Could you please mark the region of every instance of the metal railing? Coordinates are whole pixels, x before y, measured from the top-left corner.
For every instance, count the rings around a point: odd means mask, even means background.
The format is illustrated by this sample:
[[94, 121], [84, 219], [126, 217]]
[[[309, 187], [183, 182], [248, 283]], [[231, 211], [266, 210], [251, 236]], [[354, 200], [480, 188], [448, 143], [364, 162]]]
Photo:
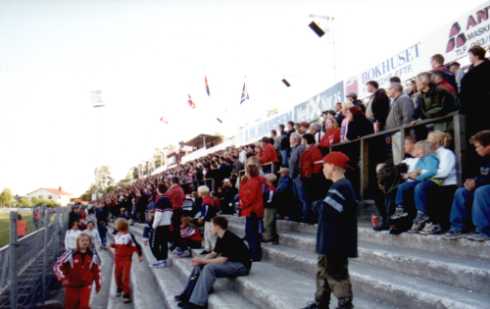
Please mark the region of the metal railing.
[[7, 308], [11, 309], [24, 308], [30, 308], [34, 307], [36, 303], [43, 302], [47, 298], [49, 286], [53, 282], [53, 278], [51, 268], [63, 249], [63, 241], [64, 235], [67, 225], [67, 210], [61, 208], [51, 209], [44, 207], [42, 209], [42, 227], [35, 231], [21, 238], [17, 238], [17, 211], [10, 211], [10, 239], [9, 244], [0, 249], [0, 301], [0, 308]]
[[[358, 188], [362, 199], [364, 199], [370, 185], [376, 184], [375, 175], [376, 163], [381, 163], [382, 159], [379, 155], [382, 151], [377, 151], [376, 147], [383, 147], [384, 139], [392, 136], [396, 133], [400, 133], [398, 137], [402, 146], [406, 135], [406, 131], [430, 125], [445, 124], [452, 128], [452, 135], [454, 139], [454, 151], [457, 159], [456, 170], [457, 168], [458, 185], [462, 184], [462, 165], [466, 147], [464, 116], [458, 112], [454, 112], [441, 117], [424, 120], [420, 120], [395, 128], [367, 135], [351, 141], [335, 144], [330, 147], [330, 150], [344, 151], [359, 168], [358, 173], [359, 178], [357, 182]], [[382, 148], [385, 155], [387, 150]], [[390, 147], [389, 153], [392, 152]], [[404, 156], [403, 150], [401, 155]]]

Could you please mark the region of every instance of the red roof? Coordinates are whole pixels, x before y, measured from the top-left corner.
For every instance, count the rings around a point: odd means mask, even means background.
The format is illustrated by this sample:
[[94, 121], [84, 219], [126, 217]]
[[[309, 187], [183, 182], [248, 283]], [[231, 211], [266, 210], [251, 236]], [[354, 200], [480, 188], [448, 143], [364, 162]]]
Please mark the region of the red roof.
[[60, 188], [59, 189], [51, 188], [40, 188], [43, 189], [51, 193], [51, 194], [60, 195], [72, 195], [72, 194], [65, 192]]

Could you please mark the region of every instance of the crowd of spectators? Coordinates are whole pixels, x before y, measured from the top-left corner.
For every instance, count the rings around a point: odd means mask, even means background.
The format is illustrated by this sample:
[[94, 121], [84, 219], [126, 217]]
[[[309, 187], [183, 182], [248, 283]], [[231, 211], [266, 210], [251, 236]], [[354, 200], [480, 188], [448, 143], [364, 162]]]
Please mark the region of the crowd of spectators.
[[[433, 70], [421, 73], [403, 85], [398, 77], [392, 77], [386, 90], [379, 87], [377, 81], [369, 81], [366, 86], [371, 95], [363, 103], [355, 93], [348, 94], [346, 102], [338, 102], [333, 110], [325, 111], [317, 121], [282, 124], [267, 137], [263, 137], [260, 142], [240, 147], [230, 147], [190, 162], [178, 165], [160, 174], [137, 180], [129, 186], [120, 187], [96, 201], [96, 205], [107, 209], [115, 216], [121, 216], [138, 222], [149, 222], [148, 229], [160, 229], [158, 244], [166, 243], [155, 254], [160, 262], [166, 260], [166, 244], [168, 240], [178, 256], [185, 257], [192, 255], [190, 249], [198, 247], [201, 240], [205, 248], [203, 254], [212, 254], [217, 240], [216, 235], [225, 233], [226, 225], [220, 218], [217, 227], [213, 227], [213, 220], [219, 213], [246, 216], [246, 240], [252, 261], [260, 261], [262, 257], [260, 242], [278, 242], [279, 238], [275, 226], [276, 219], [294, 220], [312, 224], [318, 221], [317, 203], [325, 198], [331, 184], [322, 171], [324, 156], [340, 145], [347, 145], [369, 135], [373, 139], [381, 137], [381, 143], [377, 142], [373, 152], [376, 159], [368, 163], [376, 167], [377, 182], [373, 187], [377, 211], [373, 225], [375, 231], [388, 230], [395, 234], [410, 230], [426, 234], [441, 234], [449, 231], [447, 238], [461, 237], [465, 232], [476, 231], [467, 238], [474, 240], [490, 240], [490, 133], [486, 115], [490, 115], [490, 61], [485, 58], [486, 50], [476, 45], [468, 50], [470, 66], [462, 68], [457, 62], [445, 63], [443, 55], [436, 54], [430, 59]], [[457, 159], [452, 147], [451, 138], [461, 133], [475, 147], [467, 147], [463, 161], [466, 180], [458, 190]], [[451, 118], [436, 122], [419, 124], [424, 120], [443, 117], [457, 111], [465, 116], [465, 125], [461, 128], [464, 132], [456, 132]], [[346, 150], [346, 154], [351, 158], [351, 167], [346, 170], [348, 178], [357, 172], [355, 155]], [[168, 220], [158, 219], [158, 224], [154, 224], [157, 215], [171, 208], [172, 214]], [[444, 197], [433, 203], [435, 195]], [[155, 267], [166, 267], [161, 262]], [[399, 130], [403, 125], [404, 134]]]

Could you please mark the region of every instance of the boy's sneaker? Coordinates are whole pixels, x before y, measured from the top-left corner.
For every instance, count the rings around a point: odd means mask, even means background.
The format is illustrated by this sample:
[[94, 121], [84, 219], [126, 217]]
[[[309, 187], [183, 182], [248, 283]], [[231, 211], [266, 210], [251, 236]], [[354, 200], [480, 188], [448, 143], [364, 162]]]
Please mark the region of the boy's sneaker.
[[434, 235], [441, 234], [442, 232], [442, 227], [438, 224], [434, 224], [430, 222], [426, 224], [424, 228], [420, 233], [426, 235]]
[[451, 229], [445, 236], [444, 234], [444, 238], [450, 240], [455, 240], [460, 238], [464, 236], [464, 234], [460, 231], [455, 229]]
[[177, 256], [180, 258], [185, 258], [192, 257], [192, 252], [189, 250], [184, 250], [186, 251], [182, 251], [178, 253], [177, 252]]
[[123, 294], [123, 302], [126, 304], [128, 304], [132, 302], [131, 297], [129, 295], [125, 294], [124, 296]]
[[421, 231], [424, 227], [427, 222], [429, 221], [429, 217], [423, 213], [421, 212], [419, 212], [414, 220], [411, 230], [411, 232], [412, 232], [416, 233]]
[[301, 309], [319, 309], [319, 306], [314, 302], [309, 304], [305, 307]]
[[394, 213], [391, 217], [391, 220], [398, 220], [404, 217], [407, 217], [408, 215], [408, 213], [401, 207], [397, 207]]
[[173, 254], [178, 256], [184, 252], [185, 251], [180, 248], [178, 246], [176, 249], [172, 251]]
[[122, 295], [122, 290], [118, 289], [117, 289], [116, 293], [116, 297], [121, 297]]
[[490, 239], [490, 237], [484, 234], [480, 233], [473, 233], [475, 234], [470, 234], [466, 237], [468, 240], [481, 242], [485, 241], [489, 241]]
[[161, 260], [163, 261], [158, 261], [155, 263], [153, 265], [154, 268], [164, 268], [168, 267], [168, 265], [167, 260]]

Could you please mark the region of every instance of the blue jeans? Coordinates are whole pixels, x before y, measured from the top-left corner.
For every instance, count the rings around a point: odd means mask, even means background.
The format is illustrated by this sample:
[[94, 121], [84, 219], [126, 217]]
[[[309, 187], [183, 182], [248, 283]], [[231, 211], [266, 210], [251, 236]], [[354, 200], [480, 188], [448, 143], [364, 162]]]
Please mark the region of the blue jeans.
[[475, 190], [474, 194], [473, 209], [472, 213], [473, 223], [476, 228], [476, 232], [490, 236], [490, 185], [486, 185], [479, 187]]
[[429, 180], [425, 180], [418, 183], [415, 187], [414, 193], [414, 197], [415, 205], [417, 209], [417, 211], [426, 214], [428, 214], [428, 208], [427, 210], [428, 200], [428, 196], [429, 190], [437, 186], [435, 183]]
[[281, 165], [284, 166], [288, 166], [289, 160], [289, 151], [287, 150], [280, 150], [281, 160]]
[[262, 256], [262, 251], [260, 243], [260, 220], [255, 215], [247, 217], [246, 216], [245, 235], [245, 240], [247, 241], [251, 258], [254, 260], [261, 260]]
[[408, 201], [406, 199], [407, 196], [410, 191], [415, 189], [415, 188], [419, 182], [417, 181], [412, 181], [408, 182], [408, 181], [403, 183], [398, 186], [396, 195], [395, 199], [396, 207], [400, 206], [407, 207], [408, 205], [407, 206]]
[[465, 228], [468, 222], [470, 217], [471, 205], [471, 201], [473, 197], [473, 192], [462, 187], [458, 188], [454, 195], [453, 202], [451, 208], [450, 219], [451, 225], [451, 229], [458, 232], [462, 232]]
[[107, 228], [105, 222], [100, 222], [102, 223], [97, 224], [97, 226], [100, 238], [101, 238], [101, 242], [103, 246], [106, 246], [107, 242]]
[[294, 178], [293, 182], [294, 186], [293, 185], [295, 195], [300, 204], [302, 212], [302, 218], [304, 222], [306, 222], [311, 219], [310, 218], [311, 210], [312, 208], [306, 197], [305, 191], [304, 187], [303, 182], [300, 176], [298, 176]]

